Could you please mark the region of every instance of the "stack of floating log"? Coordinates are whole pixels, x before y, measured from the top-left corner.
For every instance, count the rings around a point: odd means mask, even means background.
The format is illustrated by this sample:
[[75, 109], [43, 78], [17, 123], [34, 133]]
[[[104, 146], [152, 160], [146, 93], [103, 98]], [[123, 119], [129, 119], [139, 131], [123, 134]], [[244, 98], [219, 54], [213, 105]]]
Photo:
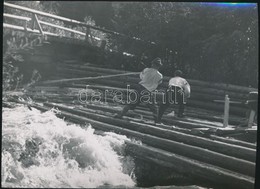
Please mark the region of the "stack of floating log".
[[[143, 106], [137, 109], [135, 113], [131, 112], [127, 114], [128, 118], [123, 120], [112, 118], [113, 114], [120, 111], [120, 105], [113, 102], [113, 97], [107, 99], [107, 103], [98, 105], [87, 101], [83, 104], [78, 101], [78, 93], [88, 85], [87, 94], [91, 94], [93, 89], [103, 91], [110, 88], [126, 89], [126, 84], [134, 85], [139, 81], [138, 76], [121, 76], [114, 78], [72, 82], [60, 83], [56, 83], [56, 85], [38, 86], [27, 89], [26, 96], [32, 98], [35, 102], [28, 103], [14, 98], [13, 101], [26, 104], [29, 108], [33, 107], [45, 111], [49, 110], [53, 108], [58, 108], [61, 112], [57, 116], [79, 124], [83, 127], [89, 124], [96, 130], [113, 132], [125, 135], [134, 140], [126, 141], [126, 153], [137, 159], [142, 159], [169, 169], [174, 174], [178, 174], [190, 179], [193, 184], [210, 187], [219, 188], [237, 188], [250, 189], [254, 187], [255, 167], [256, 145], [252, 143], [221, 137], [227, 130], [218, 130], [222, 123], [224, 107], [223, 104], [217, 104], [213, 100], [222, 100], [227, 93], [232, 100], [237, 100], [242, 102], [246, 100], [246, 95], [251, 91], [257, 89], [252, 89], [231, 85], [216, 84], [192, 80], [188, 80], [192, 88], [192, 96], [188, 103], [187, 114], [187, 118], [183, 119], [178, 119], [167, 116], [163, 117], [167, 125], [153, 125], [149, 122], [135, 117], [141, 114], [146, 120], [151, 120], [151, 113]], [[49, 37], [49, 41], [53, 43], [51, 47], [47, 47], [46, 42], [43, 47], [36, 47], [34, 55], [24, 62], [30, 62], [32, 66], [24, 66], [27, 67], [34, 67], [36, 62], [39, 69], [48, 72], [43, 74], [43, 78], [55, 74], [52, 79], [59, 79], [81, 77], [91, 77], [124, 73], [124, 71], [103, 68], [90, 65], [82, 65], [77, 62], [65, 62], [60, 65], [54, 65], [53, 62], [57, 62], [64, 58], [78, 58], [81, 53], [86, 55], [86, 45], [83, 41], [53, 37]], [[230, 123], [235, 125], [239, 124], [241, 118], [244, 117], [246, 109], [242, 104], [232, 104], [230, 108]], [[24, 30], [24, 28], [11, 26], [4, 23], [5, 26], [13, 29]], [[237, 132], [249, 132], [252, 130], [234, 129]], [[23, 10], [25, 9], [13, 4], [8, 6]], [[163, 87], [166, 87], [169, 77], [165, 77]], [[13, 106], [5, 102], [4, 107], [11, 107]], [[132, 142], [137, 140], [141, 140], [142, 144]], [[48, 17], [56, 18], [58, 17], [47, 14]], [[206, 132], [197, 128], [207, 128]], [[60, 20], [67, 21], [67, 19], [59, 17]], [[160, 174], [157, 170], [153, 170], [155, 174]], [[174, 106], [170, 111], [177, 109]], [[67, 41], [70, 45], [64, 45]], [[38, 10], [36, 13], [42, 15]], [[5, 7], [9, 4], [5, 2]], [[26, 11], [31, 11], [26, 7]], [[89, 47], [87, 50], [92, 51]], [[101, 31], [105, 29], [97, 29]], [[57, 50], [59, 54], [57, 58]], [[98, 57], [94, 55], [90, 57]]]
[[[241, 116], [245, 116], [246, 108], [244, 104], [250, 91], [258, 91], [254, 88], [249, 88], [240, 86], [230, 85], [211, 83], [200, 81], [187, 79], [191, 86], [192, 92], [191, 97], [187, 105], [191, 107], [201, 108], [211, 110], [215, 110], [219, 112], [223, 112], [223, 104], [214, 102], [214, 100], [223, 100], [226, 94], [234, 101], [240, 101], [242, 104], [231, 104], [230, 109], [230, 114], [235, 115]], [[111, 69], [107, 69], [93, 66], [94, 65], [76, 65], [71, 63], [69, 64], [63, 64], [57, 68], [59, 78], [72, 78], [79, 77], [96, 76], [116, 74], [120, 74], [125, 73], [124, 71]], [[128, 76], [113, 77], [108, 80], [108, 79], [89, 80], [85, 81], [84, 80], [71, 83], [68, 85], [76, 87], [81, 87], [85, 88], [87, 84], [90, 86], [98, 84], [103, 86], [100, 89], [101, 91], [104, 86], [116, 87], [126, 89], [127, 84], [129, 84], [130, 88], [139, 82], [140, 80], [138, 75], [130, 75]], [[166, 87], [170, 77], [164, 77], [164, 81], [162, 87]]]
[[155, 126], [148, 123], [142, 123], [131, 118], [122, 120], [112, 118], [112, 113], [105, 111], [91, 109], [90, 106], [73, 105], [64, 103], [45, 102], [41, 105], [35, 102], [29, 106], [45, 111], [55, 108], [60, 110], [58, 117], [65, 118], [66, 120], [80, 124], [84, 127], [89, 124], [97, 130], [112, 132], [125, 135], [132, 139], [138, 140], [142, 140], [142, 145], [132, 142], [126, 142], [126, 153], [138, 159], [144, 159], [161, 166], [170, 168], [175, 173], [182, 174], [202, 185], [217, 188], [253, 188], [254, 182], [255, 167], [256, 145], [250, 143], [213, 136], [194, 132], [188, 129], [168, 126]]
[[[170, 124], [174, 124], [178, 126], [189, 128], [212, 128], [221, 127], [223, 120], [224, 104], [214, 102], [214, 100], [223, 98], [225, 94], [228, 94], [232, 100], [236, 100], [241, 102], [241, 104], [231, 104], [229, 122], [230, 125], [238, 125], [245, 121], [245, 113], [247, 109], [243, 103], [246, 101], [248, 92], [256, 89], [237, 86], [232, 85], [228, 87], [222, 84], [218, 84], [189, 80], [192, 86], [192, 93], [191, 98], [188, 102], [186, 111], [188, 118], [184, 120], [173, 119], [166, 116], [164, 116], [164, 121]], [[87, 85], [89, 93], [86, 100], [90, 100], [91, 90], [99, 91], [104, 94], [107, 91], [113, 91], [117, 90], [123, 93], [123, 99], [126, 100], [126, 86], [130, 84], [130, 88], [134, 88], [134, 85], [139, 82], [138, 74], [134, 75], [121, 76], [108, 78], [101, 78], [114, 74], [124, 74], [124, 71], [101, 68], [88, 64], [84, 65], [69, 61], [57, 66], [57, 73], [53, 79], [62, 79], [64, 81], [64, 78], [86, 77], [93, 77], [102, 76], [98, 79], [88, 80], [77, 80], [72, 82], [58, 82], [51, 84], [53, 88], [57, 87], [62, 87], [63, 89], [67, 88], [75, 92], [69, 96], [66, 92], [66, 96], [55, 95], [51, 98], [59, 98], [59, 103], [66, 99], [69, 100], [79, 101], [79, 90], [85, 90]], [[152, 116], [145, 106], [136, 109], [136, 113], [141, 114], [146, 118], [150, 119]], [[230, 130], [225, 130], [214, 132], [223, 135], [240, 133], [244, 130], [235, 129]], [[115, 98], [111, 95], [106, 96], [106, 99], [101, 98], [102, 101], [113, 103]], [[164, 77], [163, 87], [166, 87], [169, 79], [169, 77]], [[256, 130], [247, 129], [247, 133], [251, 133], [255, 134]], [[176, 111], [176, 107], [174, 106], [167, 112]], [[39, 86], [37, 90], [45, 89], [43, 86]], [[47, 98], [45, 93], [41, 98]], [[251, 138], [254, 142], [255, 137]], [[238, 90], [242, 91], [238, 94]], [[61, 90], [58, 88], [54, 89], [57, 90]], [[48, 90], [48, 86], [45, 86]]]
[[[183, 119], [179, 119], [168, 116], [164, 116], [165, 125], [155, 125], [151, 123], [152, 115], [145, 106], [138, 107], [136, 111], [128, 113], [126, 119], [116, 119], [112, 116], [122, 110], [121, 105], [113, 102], [113, 98], [107, 99], [107, 102], [90, 102], [88, 97], [84, 103], [78, 101], [79, 91], [85, 89], [86, 93], [90, 94], [97, 89], [103, 91], [110, 88], [113, 89], [117, 88], [123, 90], [127, 84], [134, 85], [139, 81], [138, 76], [121, 76], [116, 78], [58, 83], [51, 86], [42, 84], [33, 88], [28, 89], [26, 95], [32, 98], [36, 102], [43, 102], [42, 104], [34, 103], [29, 106], [45, 111], [55, 108], [61, 110], [57, 116], [79, 124], [83, 126], [90, 124], [96, 130], [113, 132], [125, 135], [136, 140], [141, 140], [142, 145], [134, 142], [126, 142], [126, 153], [138, 159], [145, 160], [158, 165], [172, 169], [172, 172], [180, 174], [194, 181], [193, 183], [199, 183], [203, 186], [218, 188], [253, 188], [255, 171], [256, 144], [234, 139], [223, 137], [229, 133], [241, 133], [250, 132], [256, 136], [256, 130], [242, 128], [220, 129], [223, 125], [222, 121], [223, 117], [224, 105], [215, 103], [212, 100], [224, 98], [225, 93], [237, 100], [244, 101], [248, 92], [252, 90], [247, 88], [235, 86], [227, 87], [224, 85], [188, 80], [192, 87], [192, 97], [188, 103], [187, 112], [187, 118]], [[91, 65], [75, 65], [67, 63], [58, 68], [58, 73], [51, 79], [56, 79], [82, 77], [94, 77], [98, 76], [125, 73], [122, 71], [102, 68]], [[245, 112], [245, 108], [241, 105], [235, 104], [231, 109], [230, 123], [235, 125], [239, 124], [240, 120]], [[165, 77], [163, 85], [166, 86], [169, 78]], [[172, 107], [171, 111], [176, 109], [176, 107]], [[139, 119], [141, 114], [144, 119]]]

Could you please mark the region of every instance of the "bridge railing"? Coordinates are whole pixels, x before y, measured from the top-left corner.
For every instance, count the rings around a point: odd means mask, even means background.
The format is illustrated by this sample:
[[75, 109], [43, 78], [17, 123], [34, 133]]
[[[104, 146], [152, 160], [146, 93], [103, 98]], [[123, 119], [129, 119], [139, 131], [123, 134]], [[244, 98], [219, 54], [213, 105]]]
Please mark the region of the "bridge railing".
[[[43, 25], [63, 30], [72, 33], [72, 35], [77, 34], [81, 36], [86, 37], [84, 38], [92, 43], [93, 43], [94, 40], [99, 41], [101, 41], [101, 39], [97, 37], [93, 36], [92, 31], [94, 30], [108, 34], [129, 38], [133, 40], [142, 42], [148, 44], [152, 45], [156, 45], [154, 42], [146, 41], [136, 37], [127, 36], [127, 35], [95, 26], [87, 24], [87, 23], [55, 15], [41, 11], [36, 10], [18, 5], [13, 4], [5, 2], [4, 1], [4, 6], [10, 8], [30, 13], [32, 14], [32, 18], [28, 17], [11, 14], [4, 13], [4, 17], [6, 17], [14, 19], [23, 20], [24, 22], [23, 26], [13, 25], [14, 24], [3, 23], [3, 27], [5, 28], [9, 28], [19, 30], [36, 33], [42, 35], [47, 35], [58, 36], [58, 34], [46, 31], [44, 31], [42, 25]], [[40, 20], [38, 16], [45, 17], [53, 19], [64, 22], [64, 23], [76, 25], [85, 28], [85, 32], [80, 31], [66, 27]], [[30, 22], [30, 27], [28, 27]]]
[[[83, 36], [87, 40], [88, 40], [93, 43], [93, 40], [100, 41], [101, 41], [101, 39], [97, 37], [93, 36], [90, 30], [90, 26], [85, 23], [84, 23], [66, 18], [51, 14], [36, 10], [25, 7], [4, 2], [4, 6], [14, 9], [30, 13], [32, 14], [32, 17], [28, 17], [17, 15], [5, 13], [2, 15], [6, 18], [9, 18], [23, 21], [23, 26], [16, 25], [4, 22], [3, 25], [4, 28], [8, 28], [22, 31], [35, 33], [41, 35], [45, 35], [58, 36], [59, 34], [51, 32], [45, 31], [43, 29], [43, 25], [63, 30], [72, 33], [73, 35], [76, 34]], [[87, 28], [86, 33], [73, 29], [59, 25], [41, 20], [37, 17], [39, 16], [46, 17], [61, 21], [70, 23], [71, 24], [75, 24], [86, 27]]]

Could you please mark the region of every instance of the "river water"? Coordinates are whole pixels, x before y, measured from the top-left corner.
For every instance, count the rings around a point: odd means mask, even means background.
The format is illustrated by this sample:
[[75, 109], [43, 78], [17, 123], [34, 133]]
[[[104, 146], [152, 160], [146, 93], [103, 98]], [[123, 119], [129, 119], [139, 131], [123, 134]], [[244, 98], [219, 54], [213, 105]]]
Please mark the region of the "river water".
[[52, 110], [43, 113], [33, 108], [30, 111], [26, 106], [20, 105], [12, 109], [6, 108], [2, 108], [2, 155], [1, 178], [2, 186], [7, 187], [67, 187], [71, 188], [82, 187], [131, 187], [135, 186], [135, 177], [133, 173], [134, 167], [133, 158], [123, 155], [124, 147], [124, 141], [129, 140], [126, 136], [119, 135], [109, 132], [99, 135], [94, 134], [94, 129], [88, 124], [84, 129], [78, 125], [69, 123], [55, 116], [56, 112]]

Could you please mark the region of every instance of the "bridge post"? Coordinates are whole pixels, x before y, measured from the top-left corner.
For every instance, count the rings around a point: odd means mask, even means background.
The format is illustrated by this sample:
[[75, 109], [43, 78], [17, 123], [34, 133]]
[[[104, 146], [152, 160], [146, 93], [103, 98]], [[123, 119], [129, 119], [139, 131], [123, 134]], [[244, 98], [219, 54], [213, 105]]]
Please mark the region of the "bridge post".
[[24, 28], [26, 35], [28, 33], [27, 26], [28, 26], [28, 22], [26, 20], [24, 23]]
[[101, 43], [100, 48], [103, 50], [105, 50], [106, 44], [107, 43], [106, 40], [102, 40]]
[[93, 45], [93, 40], [90, 28], [88, 25], [87, 28], [86, 33], [85, 40], [89, 42]]
[[30, 27], [33, 31], [35, 27], [35, 18], [32, 14], [32, 17]]
[[40, 24], [38, 18], [36, 14], [33, 14], [34, 19], [34, 23], [36, 23], [37, 27], [42, 35], [44, 35], [44, 33]]

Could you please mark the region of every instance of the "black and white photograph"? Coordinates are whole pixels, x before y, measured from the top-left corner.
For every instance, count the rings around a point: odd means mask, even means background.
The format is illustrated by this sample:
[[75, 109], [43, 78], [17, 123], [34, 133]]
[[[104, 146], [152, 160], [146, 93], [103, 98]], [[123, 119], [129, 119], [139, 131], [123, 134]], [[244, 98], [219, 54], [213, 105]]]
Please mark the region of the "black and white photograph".
[[260, 185], [257, 175], [258, 159], [258, 127], [259, 27], [258, 2], [242, 2], [120, 1], [23, 1], [3, 0], [2, 60], [2, 119], [1, 188], [98, 188], [157, 189], [257, 189]]

